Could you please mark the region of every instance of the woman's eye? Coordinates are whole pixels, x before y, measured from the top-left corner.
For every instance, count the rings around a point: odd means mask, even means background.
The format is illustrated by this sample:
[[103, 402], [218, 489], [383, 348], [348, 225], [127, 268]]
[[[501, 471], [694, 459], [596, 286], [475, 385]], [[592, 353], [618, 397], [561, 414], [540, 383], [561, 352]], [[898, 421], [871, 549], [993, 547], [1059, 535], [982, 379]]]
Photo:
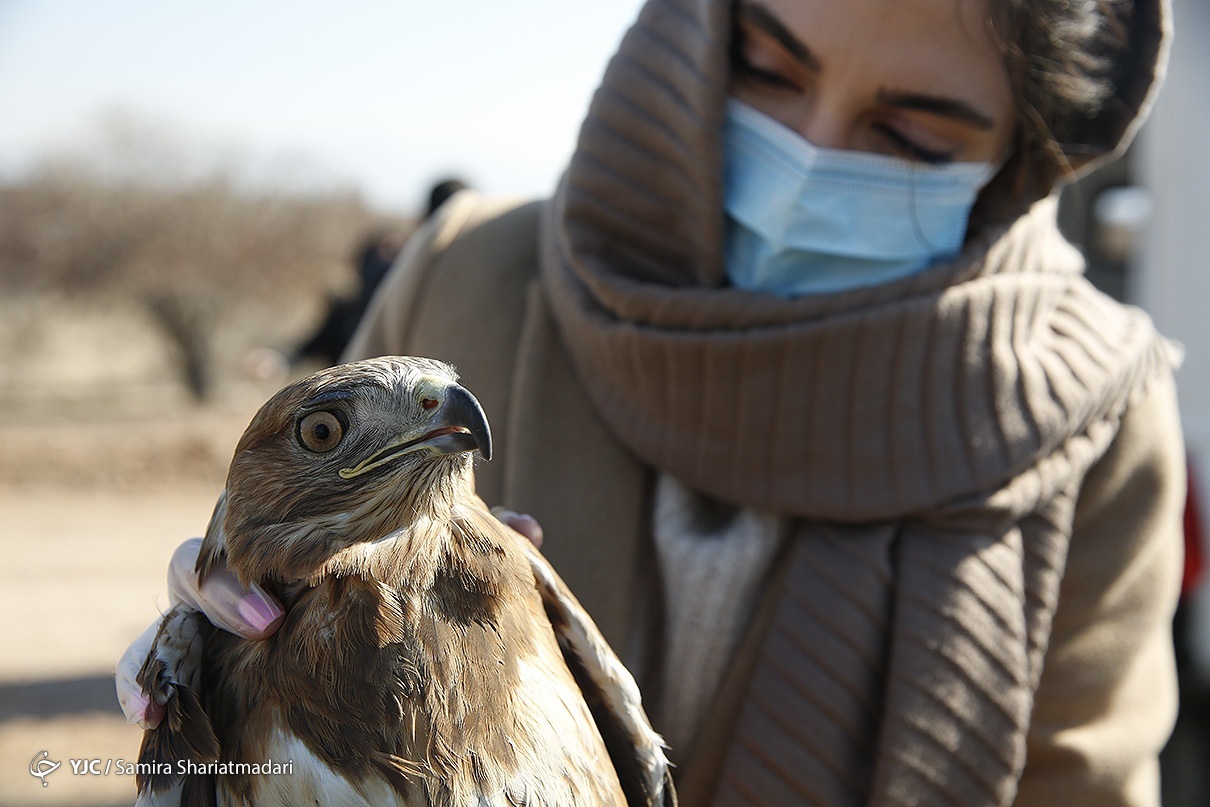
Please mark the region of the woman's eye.
[[745, 51], [744, 44], [738, 44], [733, 47], [730, 60], [732, 73], [735, 78], [748, 79], [771, 88], [796, 91], [801, 89], [795, 81], [773, 70], [759, 66]]
[[299, 421], [298, 430], [298, 439], [301, 445], [308, 450], [317, 453], [326, 453], [336, 448], [344, 437], [344, 426], [340, 419], [333, 413], [329, 411], [316, 411], [305, 416]]
[[959, 151], [958, 147], [945, 150], [932, 149], [921, 146], [891, 126], [879, 125], [874, 127], [890, 144], [892, 150], [900, 156], [932, 165], [944, 165], [952, 162]]

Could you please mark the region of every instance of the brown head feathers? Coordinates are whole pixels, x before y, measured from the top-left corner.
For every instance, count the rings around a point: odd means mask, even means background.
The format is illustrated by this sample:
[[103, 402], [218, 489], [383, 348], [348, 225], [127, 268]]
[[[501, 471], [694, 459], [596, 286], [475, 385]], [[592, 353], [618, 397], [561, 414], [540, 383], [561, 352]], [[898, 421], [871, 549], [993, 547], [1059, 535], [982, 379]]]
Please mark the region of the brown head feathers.
[[198, 566], [202, 579], [225, 552], [228, 565], [245, 584], [252, 580], [287, 583], [311, 579], [339, 552], [389, 537], [399, 526], [421, 519], [445, 520], [453, 503], [472, 492], [473, 448], [490, 457], [490, 431], [474, 397], [459, 386], [453, 367], [427, 358], [385, 357], [330, 368], [289, 385], [271, 398], [256, 414], [237, 445], [224, 492], [209, 526]]

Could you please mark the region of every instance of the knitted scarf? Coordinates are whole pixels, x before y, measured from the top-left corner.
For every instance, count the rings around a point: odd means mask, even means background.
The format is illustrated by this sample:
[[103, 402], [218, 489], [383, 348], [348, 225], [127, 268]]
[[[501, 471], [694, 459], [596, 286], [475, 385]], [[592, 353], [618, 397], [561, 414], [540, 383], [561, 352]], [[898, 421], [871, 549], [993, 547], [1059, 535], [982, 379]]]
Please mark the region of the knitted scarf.
[[[1025, 733], [1067, 552], [1076, 495], [1085, 473], [1112, 441], [1122, 414], [1172, 362], [1168, 348], [1143, 313], [1106, 300], [1083, 279], [1081, 258], [1056, 231], [1053, 198], [1025, 198], [979, 228], [958, 258], [888, 285], [786, 300], [725, 287], [720, 259], [723, 229], [719, 135], [726, 97], [730, 4], [724, 0], [651, 0], [620, 47], [589, 110], [576, 152], [543, 225], [543, 286], [579, 378], [608, 426], [644, 462], [719, 500], [802, 519], [787, 557], [786, 583], [739, 722], [723, 784], [830, 804], [1009, 804], [1024, 763]], [[1165, 40], [1162, 3], [1134, 3], [1133, 42], [1118, 99], [1079, 149], [1083, 161], [1111, 152], [1129, 138], [1152, 95]], [[826, 742], [836, 732], [877, 742], [857, 759], [832, 758], [850, 744]]]

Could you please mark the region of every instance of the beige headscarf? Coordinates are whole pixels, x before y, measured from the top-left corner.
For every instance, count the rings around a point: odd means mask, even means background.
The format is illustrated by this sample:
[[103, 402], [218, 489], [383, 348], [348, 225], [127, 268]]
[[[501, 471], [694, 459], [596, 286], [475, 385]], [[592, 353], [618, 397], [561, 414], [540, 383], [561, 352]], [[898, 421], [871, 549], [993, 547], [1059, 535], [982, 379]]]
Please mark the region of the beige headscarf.
[[[1049, 199], [1022, 216], [1034, 199], [1023, 200], [973, 237], [960, 258], [891, 284], [830, 295], [785, 299], [723, 287], [720, 136], [726, 92], [729, 3], [657, 0], [648, 4], [616, 55], [596, 95], [544, 235], [543, 276], [567, 345], [601, 413], [624, 441], [651, 464], [729, 502], [805, 516], [865, 520], [911, 512], [1000, 483], [1110, 411], [1120, 411], [1159, 343], [1144, 316], [1105, 304], [1080, 276], [1082, 261], [1057, 233]], [[1131, 74], [1137, 84], [1107, 108], [1099, 139], [1119, 148], [1149, 98], [1159, 52], [1160, 4], [1136, 3], [1135, 32], [1153, 67]]]
[[[606, 423], [643, 461], [714, 497], [743, 506], [801, 517], [782, 613], [810, 643], [844, 635], [874, 655], [849, 670], [834, 670], [808, 655], [794, 662], [806, 691], [851, 675], [882, 680], [878, 702], [856, 704], [839, 723], [879, 740], [866, 759], [868, 777], [846, 780], [863, 763], [841, 760], [815, 767], [784, 758], [830, 803], [1008, 803], [1024, 762], [1024, 735], [1066, 554], [1076, 494], [1085, 473], [1111, 442], [1121, 416], [1156, 374], [1171, 371], [1170, 351], [1144, 314], [1105, 299], [1083, 279], [1081, 257], [1057, 234], [1052, 198], [1018, 200], [971, 236], [961, 257], [889, 285], [787, 300], [724, 287], [720, 161], [731, 3], [726, 0], [651, 0], [624, 40], [597, 93], [542, 233], [544, 287], [577, 373]], [[1084, 166], [1125, 147], [1154, 93], [1166, 45], [1166, 11], [1160, 0], [1134, 2], [1121, 85], [1071, 157]], [[745, 741], [776, 760], [795, 753], [785, 742], [750, 736]], [[836, 729], [833, 725], [802, 725], [804, 736]], [[1005, 191], [994, 181], [983, 201]], [[806, 580], [845, 580], [840, 588]]]

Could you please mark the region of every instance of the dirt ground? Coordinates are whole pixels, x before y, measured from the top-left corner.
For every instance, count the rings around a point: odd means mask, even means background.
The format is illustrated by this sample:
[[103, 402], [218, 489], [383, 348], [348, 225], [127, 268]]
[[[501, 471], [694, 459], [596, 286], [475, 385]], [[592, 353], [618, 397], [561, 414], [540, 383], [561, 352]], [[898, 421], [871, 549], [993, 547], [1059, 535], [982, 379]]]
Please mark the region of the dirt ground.
[[[118, 761], [135, 759], [142, 732], [125, 723], [114, 694], [113, 668], [124, 648], [168, 606], [165, 581], [167, 561], [178, 542], [204, 531], [236, 441], [254, 411], [283, 380], [227, 384], [215, 401], [203, 406], [191, 403], [162, 354], [110, 328], [65, 341], [71, 352], [56, 351], [39, 362], [27, 349], [18, 357], [0, 347], [0, 609], [0, 806], [107, 807], [134, 802], [134, 777], [122, 774]], [[99, 760], [94, 773], [84, 772], [84, 760]], [[40, 779], [32, 771], [45, 771], [56, 761], [60, 766]], [[35, 370], [54, 367], [51, 376]]]

